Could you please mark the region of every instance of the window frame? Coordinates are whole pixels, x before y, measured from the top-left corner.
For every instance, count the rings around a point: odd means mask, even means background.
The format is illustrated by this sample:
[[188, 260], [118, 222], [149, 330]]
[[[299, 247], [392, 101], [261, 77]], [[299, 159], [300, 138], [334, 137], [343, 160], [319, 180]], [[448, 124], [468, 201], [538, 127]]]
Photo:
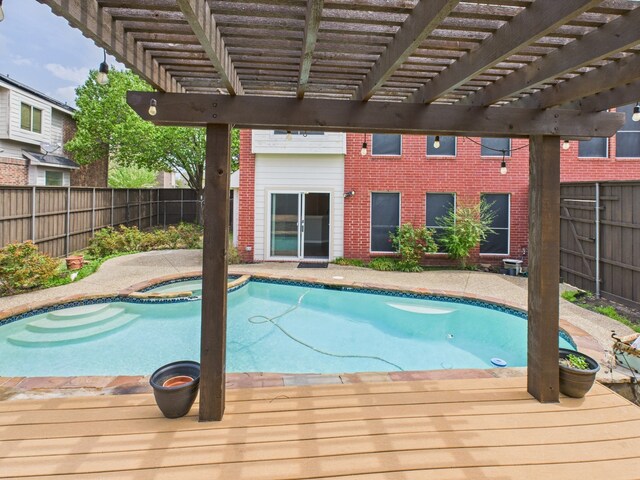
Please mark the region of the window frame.
[[[457, 192], [425, 192], [425, 228], [430, 229], [441, 229], [444, 227], [436, 226], [429, 226], [427, 222], [428, 208], [428, 195], [449, 195], [453, 197], [453, 208], [455, 213], [457, 206]], [[430, 255], [448, 255], [447, 252], [442, 251], [438, 251], [433, 253], [430, 253]], [[440, 248], [440, 246], [437, 247]]]
[[[53, 186], [55, 187], [64, 186], [64, 172], [56, 170], [45, 170], [45, 186]], [[49, 184], [48, 182], [49, 174], [53, 174], [60, 175], [60, 183], [58, 184]]]
[[[511, 193], [497, 192], [484, 192], [479, 195], [482, 202], [483, 196], [488, 195], [506, 195], [508, 200], [507, 207], [508, 218], [507, 227], [507, 253], [482, 253], [482, 242], [480, 243], [479, 248], [479, 255], [487, 257], [493, 256], [506, 257], [510, 256], [511, 238]], [[496, 228], [492, 227], [492, 229], [497, 230], [505, 230], [505, 228], [503, 227]]]
[[373, 216], [373, 196], [376, 194], [394, 194], [398, 196], [398, 229], [402, 224], [402, 195], [400, 191], [370, 191], [370, 197], [369, 234], [369, 254], [395, 254], [394, 250], [386, 251], [373, 250], [372, 246], [373, 236], [373, 222], [372, 224]]
[[[622, 110], [619, 109], [629, 107], [631, 108], [631, 112], [628, 112], [628, 117], [625, 122], [625, 123], [616, 133], [616, 145], [615, 158], [617, 159], [640, 160], [640, 149], [635, 156], [622, 156], [618, 155], [618, 147], [620, 143], [618, 140], [618, 133], [634, 133], [640, 136], [640, 122], [634, 122], [630, 120], [631, 118], [632, 110], [635, 105], [635, 103], [619, 107], [615, 110], [618, 112]], [[628, 121], [633, 126], [634, 123], [638, 126], [632, 130], [626, 130]]]
[[[374, 157], [400, 157], [402, 156], [403, 144], [403, 138], [402, 134], [371, 134], [371, 156]], [[400, 138], [400, 152], [397, 154], [378, 154], [374, 153], [374, 140], [376, 135], [398, 135]]]
[[504, 154], [505, 158], [510, 158], [512, 149], [512, 139], [509, 137], [481, 137], [480, 146], [480, 154], [481, 158], [502, 158], [502, 154], [498, 152], [492, 152], [495, 154], [489, 155], [482, 155], [483, 143], [484, 139], [491, 139], [500, 138], [508, 140], [508, 149], [505, 155]]
[[290, 131], [284, 130], [273, 130], [272, 134], [275, 136], [283, 135], [287, 135], [289, 133], [292, 135], [296, 135], [304, 137], [306, 137], [310, 135], [323, 135], [326, 133], [322, 131], [316, 131], [294, 130]]
[[[42, 128], [43, 110], [25, 102], [21, 102], [20, 121], [20, 128], [23, 130], [38, 134], [42, 134]], [[25, 108], [26, 106], [29, 110], [29, 128], [24, 127], [24, 118]], [[39, 112], [39, 124], [36, 130], [35, 119], [36, 115], [35, 114], [36, 111]]]
[[440, 158], [438, 157], [447, 158], [457, 158], [457, 141], [458, 137], [456, 136], [447, 135], [443, 136], [442, 135], [439, 137], [450, 137], [454, 138], [454, 150], [453, 154], [429, 154], [429, 145], [433, 142], [430, 142], [430, 138], [435, 139], [435, 136], [427, 136], [426, 139], [425, 153], [426, 157], [433, 158]]
[[[608, 137], [605, 137], [606, 142], [605, 147], [606, 156], [581, 156], [580, 153], [580, 147], [581, 141], [578, 141], [578, 154], [577, 158], [580, 159], [601, 159], [610, 158], [610, 142]], [[602, 138], [600, 137], [593, 137], [596, 138]]]

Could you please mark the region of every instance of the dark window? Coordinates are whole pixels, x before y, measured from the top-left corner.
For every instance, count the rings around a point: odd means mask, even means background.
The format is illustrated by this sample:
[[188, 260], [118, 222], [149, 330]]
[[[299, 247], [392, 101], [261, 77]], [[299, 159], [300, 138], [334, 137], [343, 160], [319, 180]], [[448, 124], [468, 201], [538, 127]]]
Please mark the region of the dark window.
[[55, 171], [45, 170], [45, 185], [50, 186], [63, 186], [63, 173], [59, 171]]
[[324, 132], [316, 131], [303, 131], [295, 130], [291, 131], [281, 130], [274, 130], [274, 134], [277, 135], [285, 135], [289, 133], [292, 135], [300, 135], [304, 136], [311, 135], [324, 135]]
[[372, 134], [372, 155], [401, 155], [401, 134]]
[[579, 151], [578, 156], [585, 158], [604, 158], [608, 157], [608, 138], [592, 138], [589, 140], [579, 141]]
[[455, 194], [449, 193], [426, 193], [426, 220], [425, 224], [427, 228], [435, 230], [434, 238], [439, 247], [440, 245], [439, 239], [443, 233], [443, 227], [441, 227], [438, 220], [442, 217], [446, 216], [450, 211], [455, 209]]
[[617, 112], [622, 112], [626, 113], [625, 123], [616, 135], [616, 157], [625, 158], [640, 158], [640, 122], [634, 122], [632, 119], [634, 104], [632, 104], [616, 108]]
[[511, 156], [510, 150], [511, 148], [511, 139], [507, 138], [481, 138], [481, 156], [488, 156], [501, 157], [503, 149], [505, 151], [507, 157]]
[[399, 226], [400, 220], [400, 193], [371, 193], [371, 252], [392, 252], [393, 248], [390, 237], [390, 234], [395, 232]]
[[434, 146], [435, 136], [428, 136], [427, 139], [427, 149], [426, 147], [427, 156], [456, 156], [456, 136], [439, 136], [440, 148], [435, 148]]
[[480, 244], [480, 253], [485, 254], [509, 254], [509, 226], [510, 222], [509, 203], [509, 194], [482, 194], [481, 198], [489, 207], [494, 216], [491, 226], [495, 233], [488, 235], [486, 240]]

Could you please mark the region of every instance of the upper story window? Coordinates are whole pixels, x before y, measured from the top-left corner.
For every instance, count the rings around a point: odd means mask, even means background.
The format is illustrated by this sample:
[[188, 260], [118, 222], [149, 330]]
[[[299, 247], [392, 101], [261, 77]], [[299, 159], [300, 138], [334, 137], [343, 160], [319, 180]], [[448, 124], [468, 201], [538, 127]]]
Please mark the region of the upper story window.
[[481, 138], [481, 156], [492, 157], [502, 157], [502, 151], [505, 151], [505, 156], [510, 157], [511, 155], [511, 138]]
[[579, 148], [578, 157], [583, 158], [604, 158], [608, 157], [608, 138], [592, 138], [589, 140], [579, 141]]
[[402, 148], [402, 136], [399, 134], [372, 134], [372, 155], [383, 155], [400, 156]]
[[617, 133], [616, 136], [616, 157], [625, 158], [640, 158], [640, 122], [634, 122], [632, 118], [634, 105], [636, 104], [632, 104], [617, 108], [617, 112], [624, 112], [626, 115], [625, 123]]
[[42, 110], [36, 108], [32, 106], [25, 103], [21, 103], [21, 128], [25, 130], [31, 131], [37, 133], [42, 133]]
[[456, 157], [456, 136], [427, 136], [426, 155], [429, 156], [441, 156]]
[[274, 134], [277, 135], [300, 135], [304, 136], [311, 135], [324, 135], [324, 132], [316, 131], [306, 131], [294, 130], [290, 131], [284, 130], [274, 130]]

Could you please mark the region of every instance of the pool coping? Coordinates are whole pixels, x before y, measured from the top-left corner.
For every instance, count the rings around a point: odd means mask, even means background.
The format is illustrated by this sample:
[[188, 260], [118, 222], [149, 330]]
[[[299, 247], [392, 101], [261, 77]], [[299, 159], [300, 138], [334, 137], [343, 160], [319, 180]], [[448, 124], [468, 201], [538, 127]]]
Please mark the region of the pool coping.
[[[423, 380], [491, 378], [526, 376], [526, 367], [489, 369], [462, 369], [386, 372], [372, 372], [333, 374], [298, 374], [251, 372], [226, 374], [226, 388], [246, 388], [347, 383]], [[127, 376], [21, 377], [0, 377], [0, 400], [30, 396], [54, 396], [146, 393], [151, 392], [148, 380], [150, 376], [131, 375]], [[471, 294], [462, 294], [457, 291], [437, 290], [418, 287], [410, 288], [374, 283], [353, 282], [337, 279], [319, 281], [313, 278], [262, 273], [254, 274], [238, 272], [240, 277], [227, 283], [230, 291], [239, 288], [252, 279], [267, 281], [282, 281], [296, 283], [304, 283], [334, 287], [445, 297], [488, 303], [526, 313], [522, 307], [494, 297]], [[40, 309], [50, 308], [71, 303], [114, 298], [138, 300], [158, 300], [158, 296], [144, 297], [144, 290], [152, 287], [192, 278], [201, 278], [202, 271], [194, 271], [163, 276], [137, 283], [116, 292], [100, 294], [66, 296], [0, 311], [0, 323], [7, 319]], [[560, 317], [559, 327], [570, 335], [580, 351], [595, 358], [601, 365], [605, 366], [606, 355], [599, 343], [587, 332]], [[608, 379], [605, 375], [609, 372], [602, 368], [600, 379]], [[166, 302], [176, 298], [167, 295]], [[178, 297], [178, 302], [185, 299]]]

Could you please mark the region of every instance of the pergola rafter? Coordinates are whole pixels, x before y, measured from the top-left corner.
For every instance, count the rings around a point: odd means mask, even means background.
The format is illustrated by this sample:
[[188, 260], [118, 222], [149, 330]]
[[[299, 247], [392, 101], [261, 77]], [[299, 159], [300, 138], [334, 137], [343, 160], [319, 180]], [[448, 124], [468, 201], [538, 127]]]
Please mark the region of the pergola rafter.
[[307, 4], [306, 19], [303, 40], [303, 44], [298, 77], [297, 98], [303, 98], [305, 93], [306, 87], [308, 83], [315, 48], [320, 25], [324, 0], [310, 0]]
[[574, 108], [584, 112], [597, 112], [602, 111], [636, 102], [640, 100], [640, 79], [633, 81], [627, 85], [616, 87], [612, 89], [595, 94], [570, 103], [564, 106], [566, 108]]

